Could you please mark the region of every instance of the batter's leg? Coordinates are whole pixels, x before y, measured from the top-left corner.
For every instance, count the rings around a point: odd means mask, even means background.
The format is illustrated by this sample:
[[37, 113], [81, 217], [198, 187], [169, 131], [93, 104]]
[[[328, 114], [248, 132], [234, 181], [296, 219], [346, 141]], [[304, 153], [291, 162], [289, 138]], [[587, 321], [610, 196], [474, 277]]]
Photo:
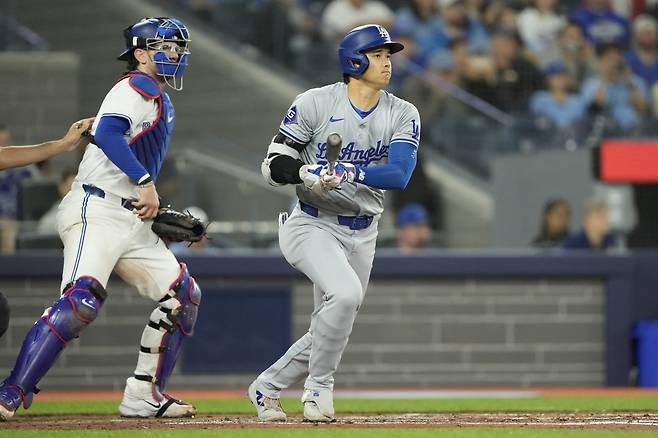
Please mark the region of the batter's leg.
[[[257, 379], [259, 382], [259, 390], [268, 397], [273, 398], [279, 398], [281, 390], [288, 388], [300, 381], [308, 375], [308, 370], [311, 347], [313, 340], [312, 328], [313, 324], [311, 322], [311, 329], [306, 333], [291, 346], [282, 357], [259, 375]], [[314, 311], [312, 315], [312, 322], [323, 303], [323, 293], [314, 285]]]
[[309, 277], [319, 290], [324, 292], [322, 305], [315, 313], [312, 325], [313, 339], [309, 364], [309, 375], [305, 385], [306, 389], [324, 389], [333, 390], [333, 377], [344, 351], [363, 294], [361, 281], [349, 263], [345, 250], [336, 237], [327, 229], [307, 225], [301, 227], [303, 232], [291, 233], [288, 239], [281, 239], [281, 248], [284, 255], [290, 263]]

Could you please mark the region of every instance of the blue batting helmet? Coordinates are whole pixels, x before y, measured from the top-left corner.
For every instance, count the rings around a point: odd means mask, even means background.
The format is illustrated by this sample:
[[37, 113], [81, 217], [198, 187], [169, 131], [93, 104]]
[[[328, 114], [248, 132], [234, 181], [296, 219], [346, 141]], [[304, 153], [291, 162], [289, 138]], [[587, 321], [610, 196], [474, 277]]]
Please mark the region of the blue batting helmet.
[[[156, 18], [145, 18], [124, 30], [124, 36], [126, 40], [126, 49], [117, 59], [129, 61], [131, 52], [138, 48], [157, 51], [152, 60], [156, 63], [158, 75], [164, 76], [167, 83], [177, 90], [182, 89], [182, 78], [188, 63], [190, 37], [188, 29], [181, 21], [175, 18], [160, 17]], [[167, 53], [174, 49], [178, 55], [178, 59], [171, 59]], [[162, 42], [176, 43], [167, 49], [162, 49]], [[173, 80], [173, 85], [169, 82]]]
[[341, 66], [343, 73], [355, 76], [359, 76], [365, 72], [369, 64], [365, 52], [379, 47], [386, 46], [390, 49], [391, 53], [395, 53], [401, 51], [404, 47], [402, 43], [392, 41], [388, 32], [383, 26], [372, 24], [368, 24], [356, 28], [350, 31], [343, 39], [339, 47], [338, 53]]

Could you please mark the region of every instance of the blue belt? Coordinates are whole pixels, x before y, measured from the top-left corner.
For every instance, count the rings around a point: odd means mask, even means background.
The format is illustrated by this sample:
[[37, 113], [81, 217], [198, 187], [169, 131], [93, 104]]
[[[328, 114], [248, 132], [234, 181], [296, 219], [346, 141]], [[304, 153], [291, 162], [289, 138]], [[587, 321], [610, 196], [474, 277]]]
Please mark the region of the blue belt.
[[[104, 190], [92, 185], [82, 184], [82, 187], [85, 192], [98, 197], [102, 198], [106, 198], [106, 194]], [[120, 198], [120, 205], [124, 208], [130, 211], [134, 210], [135, 206], [131, 203], [135, 200], [133, 199]]]
[[[373, 220], [373, 216], [368, 216], [364, 215], [360, 216], [345, 216], [337, 215], [338, 224], [348, 227], [353, 230], [360, 230], [368, 228], [371, 224]], [[319, 217], [319, 209], [307, 204], [300, 201], [301, 210], [310, 215], [314, 217]]]

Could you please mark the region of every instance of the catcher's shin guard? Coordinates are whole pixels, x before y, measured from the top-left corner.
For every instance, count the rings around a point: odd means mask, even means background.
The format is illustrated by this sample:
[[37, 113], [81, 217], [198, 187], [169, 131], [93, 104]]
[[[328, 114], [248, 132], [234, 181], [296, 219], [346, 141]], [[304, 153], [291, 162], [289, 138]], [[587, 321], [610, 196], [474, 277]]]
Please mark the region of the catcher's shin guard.
[[27, 334], [11, 374], [0, 386], [0, 404], [11, 411], [15, 411], [21, 404], [27, 409], [30, 405], [38, 383], [54, 363], [68, 342], [77, 337], [85, 327], [95, 320], [99, 313], [107, 294], [102, 285], [95, 279], [91, 277], [82, 277], [67, 286], [61, 297], [49, 308], [44, 313]]
[[138, 380], [150, 382], [157, 384], [159, 391], [164, 392], [167, 381], [173, 370], [185, 338], [192, 335], [201, 298], [201, 292], [194, 279], [189, 273], [185, 265], [181, 263], [179, 276], [165, 295], [159, 302], [160, 306], [153, 311], [149, 322], [142, 333], [140, 352], [134, 377]]

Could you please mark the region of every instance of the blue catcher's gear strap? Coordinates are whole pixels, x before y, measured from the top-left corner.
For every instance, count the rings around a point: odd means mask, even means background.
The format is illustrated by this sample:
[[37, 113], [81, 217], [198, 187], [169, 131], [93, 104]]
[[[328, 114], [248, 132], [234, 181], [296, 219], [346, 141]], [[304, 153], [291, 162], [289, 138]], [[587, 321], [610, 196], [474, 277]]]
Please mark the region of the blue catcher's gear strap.
[[411, 143], [403, 141], [394, 141], [389, 145], [388, 162], [389, 163], [370, 167], [356, 166], [354, 181], [374, 188], [385, 189], [404, 189], [409, 181], [416, 165], [417, 157], [417, 146]]
[[136, 183], [138, 183], [146, 177], [150, 177], [149, 173], [139, 161], [138, 161], [125, 138], [124, 135], [130, 128], [130, 123], [126, 118], [118, 116], [110, 116], [106, 115], [101, 117], [95, 132], [93, 141], [118, 168], [120, 169]]
[[[152, 318], [149, 322], [147, 330], [152, 329], [157, 331], [151, 331], [145, 339], [149, 339], [154, 345], [140, 345], [140, 355], [158, 354], [157, 365], [153, 361], [150, 366], [155, 366], [155, 375], [151, 375], [135, 373], [134, 378], [138, 380], [157, 384], [160, 391], [164, 393], [168, 379], [173, 371], [176, 362], [181, 351], [183, 342], [186, 337], [192, 336], [198, 313], [198, 309], [201, 299], [201, 292], [194, 279], [189, 273], [185, 265], [181, 263], [181, 268], [179, 276], [172, 284], [163, 298], [158, 302], [163, 304], [152, 313]], [[166, 307], [166, 303], [175, 300], [179, 304], [176, 308]], [[161, 337], [155, 336], [157, 332], [162, 332]]]
[[14, 386], [20, 389], [23, 406], [27, 409], [31, 402], [33, 393], [39, 392], [36, 386], [54, 363], [69, 341], [79, 336], [83, 329], [96, 319], [107, 296], [104, 287], [93, 277], [83, 276], [68, 285], [60, 297], [44, 314], [27, 333], [14, 367], [10, 375], [0, 386]]

